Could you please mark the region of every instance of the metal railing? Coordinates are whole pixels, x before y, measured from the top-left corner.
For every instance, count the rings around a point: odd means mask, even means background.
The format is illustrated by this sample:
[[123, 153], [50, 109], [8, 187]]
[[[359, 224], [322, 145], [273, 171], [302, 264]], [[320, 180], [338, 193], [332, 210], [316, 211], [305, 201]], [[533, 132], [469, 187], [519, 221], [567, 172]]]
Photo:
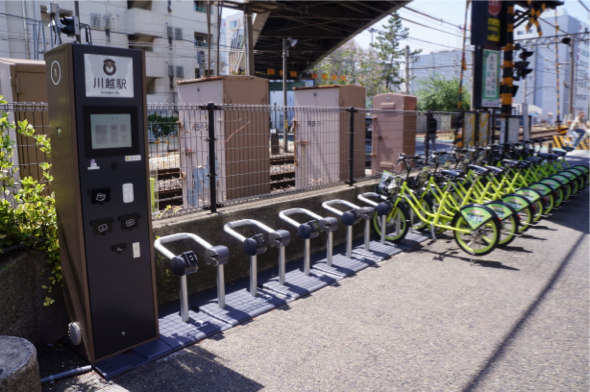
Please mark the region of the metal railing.
[[[158, 219], [207, 210], [214, 211], [224, 206], [358, 182], [376, 177], [384, 170], [391, 170], [400, 153], [408, 155], [424, 155], [428, 124], [433, 122], [425, 112], [350, 108], [291, 107], [254, 105], [174, 104], [149, 104], [147, 113], [150, 169], [153, 218]], [[48, 134], [48, 110], [46, 104], [1, 104], [0, 109], [9, 112], [12, 120], [26, 119], [39, 131]], [[461, 113], [431, 113], [436, 120], [437, 140], [431, 141], [430, 149], [450, 149], [455, 137], [454, 120]], [[34, 142], [19, 139], [17, 160], [20, 174], [34, 173], [40, 162], [50, 161], [47, 156], [38, 153]]]

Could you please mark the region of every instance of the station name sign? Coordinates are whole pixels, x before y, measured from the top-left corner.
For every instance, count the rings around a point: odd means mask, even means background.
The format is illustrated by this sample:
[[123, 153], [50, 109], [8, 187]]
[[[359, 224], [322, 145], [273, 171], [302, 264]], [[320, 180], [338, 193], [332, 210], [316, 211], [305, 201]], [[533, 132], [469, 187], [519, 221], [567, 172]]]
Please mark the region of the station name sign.
[[84, 54], [85, 81], [86, 89], [86, 97], [125, 98], [134, 98], [133, 58], [129, 57], [114, 56], [90, 54]]

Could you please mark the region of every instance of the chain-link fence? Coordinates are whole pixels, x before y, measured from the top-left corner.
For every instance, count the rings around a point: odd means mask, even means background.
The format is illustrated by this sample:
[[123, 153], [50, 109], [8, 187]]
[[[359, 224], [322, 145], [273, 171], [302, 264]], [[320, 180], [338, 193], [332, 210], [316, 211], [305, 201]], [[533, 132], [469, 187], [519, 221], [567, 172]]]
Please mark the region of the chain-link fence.
[[[457, 132], [461, 135], [462, 113], [424, 112], [374, 109], [306, 107], [302, 106], [290, 107], [250, 105], [215, 105], [149, 104], [147, 113], [148, 121], [149, 161], [154, 219], [207, 210], [215, 211], [223, 206], [365, 180], [377, 176], [384, 170], [391, 170], [401, 152], [407, 155], [425, 155], [428, 141], [428, 150], [447, 150], [451, 148]], [[30, 175], [43, 181], [38, 164], [51, 159], [39, 151], [32, 140], [16, 137], [18, 149], [14, 159], [21, 176]], [[38, 131], [48, 135], [48, 113], [46, 104], [12, 104], [1, 107], [10, 114], [10, 121], [28, 120]]]

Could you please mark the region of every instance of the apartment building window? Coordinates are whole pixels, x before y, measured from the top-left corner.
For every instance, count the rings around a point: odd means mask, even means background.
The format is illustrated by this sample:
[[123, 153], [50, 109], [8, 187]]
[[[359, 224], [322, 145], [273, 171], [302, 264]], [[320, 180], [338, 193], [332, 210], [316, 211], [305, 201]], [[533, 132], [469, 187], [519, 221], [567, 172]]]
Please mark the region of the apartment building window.
[[235, 21], [231, 21], [230, 24], [230, 29], [234, 29], [237, 28], [237, 20], [233, 20]]
[[176, 66], [176, 77], [179, 78], [184, 78], [184, 67], [182, 66]]
[[199, 70], [199, 68], [195, 68], [195, 79], [197, 79], [201, 78], [200, 68]]
[[94, 28], [100, 28], [102, 27], [101, 24], [102, 15], [101, 14], [91, 13], [91, 27]]
[[207, 47], [208, 45], [208, 41], [207, 36], [206, 34], [202, 34], [195, 32], [194, 35], [194, 42], [196, 47]]
[[175, 28], [175, 39], [177, 40], [181, 40], [183, 39], [182, 28]]
[[112, 20], [111, 15], [104, 15], [104, 25], [105, 29], [110, 30], [112, 29]]
[[194, 1], [194, 11], [199, 12], [205, 13], [206, 11], [206, 1]]

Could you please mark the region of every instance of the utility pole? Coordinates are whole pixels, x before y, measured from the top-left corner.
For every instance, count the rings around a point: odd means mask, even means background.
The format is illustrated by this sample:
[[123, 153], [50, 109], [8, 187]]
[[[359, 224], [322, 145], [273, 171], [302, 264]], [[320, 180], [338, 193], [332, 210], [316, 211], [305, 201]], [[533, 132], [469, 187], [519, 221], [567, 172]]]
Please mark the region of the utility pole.
[[210, 0], [208, 0], [206, 4], [207, 31], [207, 64], [206, 77], [211, 77], [211, 42], [211, 5]]
[[373, 33], [376, 32], [377, 32], [377, 30], [373, 28], [368, 29], [369, 33], [370, 31], [371, 37], [371, 47], [373, 44]]
[[287, 55], [288, 57], [287, 50], [287, 39], [283, 37], [283, 51], [282, 55], [283, 65], [283, 99], [284, 103], [283, 108], [283, 139], [284, 153], [288, 152], [288, 137], [287, 133], [288, 129], [287, 108]]
[[575, 41], [572, 35], [569, 45], [570, 64], [569, 87], [569, 110], [570, 118], [573, 122], [574, 116], [574, 101], [573, 103], [574, 97], [574, 72], [575, 68], [574, 61], [574, 49]]
[[405, 94], [410, 96], [410, 90], [409, 86], [410, 80], [410, 55], [409, 57], [410, 50], [409, 45], [405, 45], [405, 72], [406, 86], [406, 90]]
[[253, 37], [252, 20], [252, 12], [251, 5], [247, 4], [244, 13], [244, 27], [246, 47], [246, 75], [255, 76], [253, 47], [254, 45]]

